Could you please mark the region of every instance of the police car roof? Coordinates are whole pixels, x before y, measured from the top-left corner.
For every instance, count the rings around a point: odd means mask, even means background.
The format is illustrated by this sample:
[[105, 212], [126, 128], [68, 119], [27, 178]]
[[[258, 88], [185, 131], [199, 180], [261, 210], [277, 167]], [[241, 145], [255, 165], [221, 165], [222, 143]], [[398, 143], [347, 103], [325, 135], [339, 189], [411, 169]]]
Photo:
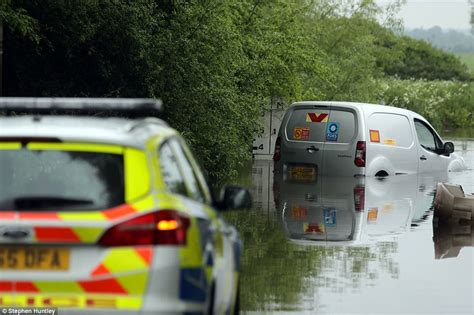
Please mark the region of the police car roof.
[[157, 118], [162, 109], [162, 102], [157, 99], [129, 98], [40, 98], [0, 97], [0, 104], [0, 121], [0, 138], [54, 138], [63, 141], [78, 141], [116, 144], [143, 148], [150, 137], [159, 134], [171, 134], [176, 133], [165, 122]]
[[152, 137], [158, 135], [165, 136], [177, 133], [163, 121], [156, 118], [136, 119], [114, 118], [84, 117], [60, 116], [39, 116], [23, 115], [14, 117], [0, 117], [0, 143], [2, 139], [15, 138], [54, 138], [62, 141], [81, 142], [104, 143], [134, 147], [144, 149], [148, 140]]
[[157, 117], [161, 112], [162, 108], [162, 104], [159, 99], [139, 98], [44, 98], [0, 97], [0, 111], [5, 115], [32, 114], [33, 115], [64, 115], [87, 116], [124, 117], [129, 118]]

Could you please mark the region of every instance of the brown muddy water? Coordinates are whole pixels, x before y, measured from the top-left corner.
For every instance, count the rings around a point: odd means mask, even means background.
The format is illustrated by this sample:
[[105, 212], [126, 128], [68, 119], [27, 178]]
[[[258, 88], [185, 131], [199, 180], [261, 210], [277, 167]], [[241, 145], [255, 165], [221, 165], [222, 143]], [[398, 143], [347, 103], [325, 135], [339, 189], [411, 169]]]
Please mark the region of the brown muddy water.
[[242, 259], [241, 290], [241, 308], [244, 314], [276, 313], [289, 314], [474, 314], [474, 229], [472, 225], [433, 224], [432, 204], [437, 182], [461, 183], [465, 192], [474, 192], [474, 139], [455, 139], [456, 150], [465, 160], [469, 169], [459, 173], [399, 176], [384, 179], [318, 178], [316, 183], [290, 183], [273, 176], [271, 161], [255, 161], [247, 181], [254, 196], [254, 210], [227, 213], [227, 220], [237, 226], [244, 242], [244, 255]]

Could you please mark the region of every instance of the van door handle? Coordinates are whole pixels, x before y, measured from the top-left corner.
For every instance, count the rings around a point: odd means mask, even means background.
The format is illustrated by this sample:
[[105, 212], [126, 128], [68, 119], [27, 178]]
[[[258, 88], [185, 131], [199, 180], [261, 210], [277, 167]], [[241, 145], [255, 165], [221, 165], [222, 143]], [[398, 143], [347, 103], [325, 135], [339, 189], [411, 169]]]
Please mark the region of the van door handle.
[[423, 154], [420, 158], [420, 160], [427, 160], [427, 159]]
[[313, 146], [309, 147], [306, 149], [308, 152], [309, 153], [313, 153], [319, 151], [319, 148], [314, 147], [316, 146]]

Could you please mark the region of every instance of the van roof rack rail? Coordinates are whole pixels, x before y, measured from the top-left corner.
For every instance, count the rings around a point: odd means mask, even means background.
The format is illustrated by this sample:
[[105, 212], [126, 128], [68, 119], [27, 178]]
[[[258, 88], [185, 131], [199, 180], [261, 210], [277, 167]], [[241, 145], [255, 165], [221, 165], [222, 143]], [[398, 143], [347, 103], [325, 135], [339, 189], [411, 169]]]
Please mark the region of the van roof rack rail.
[[48, 98], [44, 97], [34, 98], [12, 97], [0, 97], [0, 115], [10, 116], [23, 115], [62, 115], [85, 116], [111, 117], [134, 118], [158, 117], [162, 110], [162, 103], [160, 99], [142, 98]]

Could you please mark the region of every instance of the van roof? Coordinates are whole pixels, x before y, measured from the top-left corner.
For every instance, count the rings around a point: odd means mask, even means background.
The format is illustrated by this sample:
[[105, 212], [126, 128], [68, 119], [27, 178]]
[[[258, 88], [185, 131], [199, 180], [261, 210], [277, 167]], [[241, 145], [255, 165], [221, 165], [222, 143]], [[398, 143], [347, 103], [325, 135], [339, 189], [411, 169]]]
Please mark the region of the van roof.
[[412, 111], [405, 109], [386, 105], [378, 104], [362, 103], [354, 102], [332, 101], [304, 101], [300, 102], [293, 103], [291, 107], [308, 106], [326, 106], [333, 107], [331, 106], [343, 107], [362, 110], [366, 116], [374, 112], [387, 112], [407, 115], [408, 114], [420, 119], [425, 120], [422, 116]]

